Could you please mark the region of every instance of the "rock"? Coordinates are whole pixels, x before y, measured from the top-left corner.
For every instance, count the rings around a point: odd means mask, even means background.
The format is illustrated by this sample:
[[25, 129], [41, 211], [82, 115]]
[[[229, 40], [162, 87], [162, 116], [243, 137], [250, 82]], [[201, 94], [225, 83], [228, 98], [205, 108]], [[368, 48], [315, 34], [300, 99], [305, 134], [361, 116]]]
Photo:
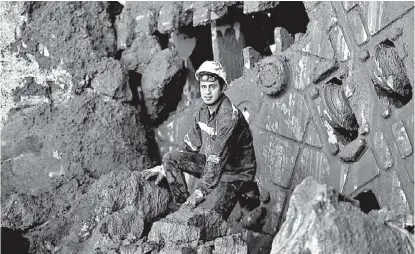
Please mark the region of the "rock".
[[213, 254], [220, 254], [224, 253], [231, 254], [247, 254], [248, 252], [248, 248], [247, 244], [243, 241], [241, 234], [235, 234], [231, 235], [220, 238], [215, 239], [214, 243], [214, 247]]
[[226, 234], [228, 228], [226, 222], [223, 221], [220, 215], [210, 210], [202, 208], [197, 208], [193, 210], [184, 210], [180, 209], [161, 220], [154, 223], [149, 234], [148, 239], [160, 244], [164, 243], [167, 247], [182, 247], [187, 246], [196, 247], [199, 240], [208, 241], [224, 235]]
[[61, 180], [82, 176], [87, 172], [92, 176], [97, 177], [112, 170], [138, 170], [151, 167], [157, 162], [154, 152], [148, 151], [149, 141], [147, 137], [147, 131], [141, 121], [140, 110], [113, 100], [107, 101], [95, 94], [76, 96], [64, 104], [58, 104], [51, 106], [47, 104], [22, 110], [10, 116], [2, 131], [2, 198], [12, 193], [30, 193], [36, 195], [46, 191], [50, 191], [61, 184]]
[[[96, 197], [92, 194], [87, 199], [82, 199], [92, 182], [101, 176], [113, 170], [129, 174], [133, 170], [140, 170], [153, 166], [158, 160], [150, 154], [146, 128], [141, 122], [139, 109], [114, 100], [107, 100], [94, 92], [74, 97], [64, 103], [48, 104], [21, 109], [10, 116], [2, 129], [2, 197], [2, 225], [12, 230], [25, 230], [25, 235], [30, 241], [30, 253], [41, 253], [50, 252], [59, 246], [62, 238], [67, 235], [71, 225], [78, 222], [80, 231], [85, 225], [75, 219], [83, 216], [79, 214], [98, 209], [84, 206], [92, 205]], [[146, 204], [136, 209], [126, 210], [108, 220], [110, 240], [114, 234], [125, 237], [129, 234], [120, 229], [133, 229], [135, 239], [140, 237], [145, 224], [149, 222], [165, 210], [163, 200], [167, 202], [169, 198], [167, 191], [162, 195], [151, 188], [146, 192], [157, 196], [152, 198], [142, 194], [141, 197], [156, 201], [159, 208]], [[113, 213], [124, 207], [121, 201], [97, 212], [101, 215], [86, 217], [87, 221], [83, 230], [85, 235], [93, 233], [94, 225]], [[141, 202], [137, 192], [147, 188], [128, 183], [137, 190], [130, 190], [131, 198]], [[113, 199], [122, 194], [124, 188], [110, 194]], [[111, 187], [107, 185], [96, 193], [106, 192], [102, 190]], [[71, 245], [67, 245], [68, 252], [72, 252]], [[78, 203], [83, 201], [84, 207]], [[138, 211], [143, 215], [139, 218]]]
[[132, 32], [131, 35], [136, 35], [142, 33], [149, 35], [155, 33], [157, 29], [159, 16], [159, 12], [163, 5], [163, 3], [155, 2], [130, 2], [125, 9], [126, 13], [126, 17], [128, 18], [131, 25]]
[[2, 227], [17, 230], [27, 230], [36, 225], [40, 225], [45, 222], [48, 218], [53, 206], [49, 201], [51, 194], [45, 193], [39, 196], [20, 194], [12, 194], [6, 202], [2, 202]]
[[134, 70], [140, 73], [143, 73], [146, 67], [150, 62], [154, 55], [161, 51], [161, 47], [158, 42], [155, 36], [147, 35], [143, 33], [139, 33], [132, 42], [131, 46], [124, 51], [120, 60], [127, 70]]
[[120, 249], [120, 254], [134, 254], [139, 253], [154, 254], [159, 253], [159, 246], [155, 244], [148, 242], [138, 241], [134, 244], [130, 244], [125, 246], [121, 246]]
[[207, 2], [198, 1], [197, 1], [190, 2], [185, 2], [184, 4], [185, 8], [191, 9], [194, 11], [193, 14], [193, 26], [197, 26], [206, 25], [208, 24], [210, 20], [211, 14], [210, 8]]
[[189, 247], [184, 247], [176, 248], [166, 247], [168, 248], [164, 248], [158, 253], [161, 254], [194, 254], [194, 249]]
[[[114, 171], [102, 177], [91, 185], [86, 193], [85, 187], [71, 186], [67, 182], [51, 195], [41, 195], [36, 198], [26, 194], [14, 195], [8, 200], [2, 203], [2, 225], [13, 230], [27, 230], [25, 235], [30, 241], [31, 253], [41, 253], [57, 251], [61, 253], [91, 253], [100, 249], [106, 253], [119, 250], [121, 246], [133, 244], [143, 237], [144, 230], [152, 222], [165, 215], [170, 198], [169, 191], [141, 178], [139, 172], [121, 171]], [[81, 182], [79, 179], [69, 183]]]
[[[108, 7], [109, 3], [99, 2], [79, 2], [69, 3], [38, 2], [26, 4], [28, 16], [26, 24], [21, 30], [21, 37], [27, 47], [23, 51], [33, 55], [41, 68], [47, 69], [61, 65], [71, 74], [76, 85], [87, 76], [92, 76], [97, 70], [97, 65], [102, 57], [111, 56], [115, 54], [116, 50], [116, 40], [115, 31], [111, 22], [111, 14]], [[42, 46], [42, 52], [38, 51], [40, 43]], [[86, 87], [81, 85], [78, 88], [82, 89]], [[45, 55], [45, 47], [48, 53]]]
[[152, 241], [158, 243], [164, 243], [168, 247], [197, 247], [201, 234], [201, 230], [194, 226], [189, 226], [181, 224], [169, 222], [161, 220], [154, 223], [148, 237], [149, 241]]
[[213, 1], [211, 2], [206, 2], [208, 3], [211, 10], [211, 20], [214, 20], [219, 19], [223, 17], [228, 14], [229, 9], [234, 8], [240, 3], [236, 1]]
[[194, 210], [190, 211], [179, 210], [167, 216], [165, 220], [169, 221], [197, 227], [201, 229], [201, 239], [205, 241], [213, 240], [215, 238], [225, 235], [227, 230], [227, 225], [220, 215], [211, 210], [198, 207]]
[[246, 253], [255, 254], [270, 253], [272, 245], [273, 237], [273, 235], [266, 234], [258, 232], [255, 232], [248, 230], [244, 232], [243, 233], [243, 239], [247, 244], [248, 248], [248, 252]]
[[98, 249], [104, 250], [119, 249], [125, 239], [129, 239], [133, 242], [141, 238], [146, 226], [157, 219], [166, 214], [170, 196], [168, 190], [159, 187], [141, 178], [139, 172], [134, 172], [122, 171], [120, 172], [112, 172], [102, 177], [92, 185], [87, 193], [81, 198], [71, 214], [73, 220], [67, 221], [63, 233], [63, 238], [60, 242], [61, 246], [69, 245], [67, 246], [75, 245], [77, 249], [82, 249], [82, 253], [91, 253]]
[[245, 216], [242, 220], [242, 224], [244, 228], [254, 230], [260, 231], [264, 225], [265, 224], [265, 220], [266, 214], [267, 212], [265, 207], [260, 206], [255, 209]]
[[193, 12], [190, 10], [187, 11], [183, 10], [183, 6], [182, 2], [166, 2], [162, 7], [159, 12], [158, 25], [157, 29], [160, 33], [167, 34], [171, 33], [175, 30], [178, 30], [180, 27], [188, 25], [192, 22], [193, 16]]
[[129, 212], [119, 213], [117, 212], [112, 214], [104, 219], [98, 229], [101, 234], [106, 234], [110, 236], [108, 237], [114, 238], [119, 236], [121, 239], [125, 239], [129, 236], [131, 236], [133, 240], [141, 238], [144, 228], [145, 224], [144, 220], [144, 216], [138, 212]]
[[17, 40], [21, 36], [21, 32], [20, 27], [24, 21], [24, 19], [21, 15], [25, 8], [23, 2], [2, 2], [0, 5], [0, 14], [2, 17], [1, 21], [2, 27], [2, 32], [0, 36], [0, 49], [4, 49]]
[[248, 1], [243, 3], [243, 10], [244, 14], [249, 14], [272, 9], [276, 8], [279, 3], [280, 2], [274, 1], [266, 1], [260, 2]]
[[348, 202], [332, 188], [325, 185], [321, 185], [311, 178], [306, 178], [294, 191], [291, 197], [286, 220], [283, 224], [280, 231], [275, 237], [272, 246], [271, 254], [278, 253], [393, 253], [399, 250], [399, 253], [412, 253], [415, 248], [410, 235], [403, 230], [388, 225], [378, 218], [364, 213], [357, 207], [350, 202]]
[[184, 75], [184, 67], [183, 60], [178, 55], [177, 50], [165, 49], [155, 55], [147, 66], [143, 73], [141, 87], [148, 115], [149, 115], [150, 119], [156, 122], [163, 122], [167, 117], [171, 110], [174, 110], [181, 98], [183, 87], [185, 83], [186, 75]]
[[372, 80], [374, 84], [382, 89], [391, 97], [398, 95], [399, 96], [408, 96], [411, 92], [412, 88], [409, 79], [407, 75], [405, 66], [404, 62], [398, 54], [393, 45], [387, 41], [376, 46], [375, 50], [374, 59], [372, 62], [373, 74]]
[[111, 59], [103, 58], [103, 61], [108, 63], [106, 64], [109, 67], [95, 75], [91, 82], [91, 87], [98, 93], [109, 97], [115, 99], [119, 99], [124, 102], [132, 100], [132, 93], [129, 87], [128, 82], [126, 78], [126, 74], [118, 61]]
[[212, 242], [209, 242], [205, 244], [198, 246], [197, 250], [196, 248], [196, 253], [199, 254], [212, 254], [214, 246], [214, 242], [210, 241]]

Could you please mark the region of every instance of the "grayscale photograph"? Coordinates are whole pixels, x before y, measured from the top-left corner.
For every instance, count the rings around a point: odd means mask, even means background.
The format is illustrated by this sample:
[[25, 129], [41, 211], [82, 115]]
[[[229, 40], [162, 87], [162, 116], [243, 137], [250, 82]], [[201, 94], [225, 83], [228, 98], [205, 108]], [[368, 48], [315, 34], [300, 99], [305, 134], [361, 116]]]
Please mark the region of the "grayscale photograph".
[[411, 254], [415, 252], [414, 209], [414, 1], [0, 1], [1, 181], [1, 254], [342, 254]]

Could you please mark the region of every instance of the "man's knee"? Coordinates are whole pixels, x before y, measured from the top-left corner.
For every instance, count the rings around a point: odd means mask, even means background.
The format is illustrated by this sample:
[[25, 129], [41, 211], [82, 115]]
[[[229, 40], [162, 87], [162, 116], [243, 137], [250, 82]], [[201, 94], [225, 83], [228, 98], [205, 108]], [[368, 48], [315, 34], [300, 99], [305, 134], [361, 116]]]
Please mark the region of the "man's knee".
[[178, 151], [172, 151], [168, 152], [163, 155], [163, 159], [162, 161], [163, 165], [166, 170], [173, 168], [177, 168], [180, 163], [180, 162], [182, 159], [182, 153]]
[[162, 158], [163, 165], [167, 163], [170, 163], [180, 161], [181, 153], [182, 152], [176, 151], [172, 151], [168, 152], [163, 155], [163, 160]]

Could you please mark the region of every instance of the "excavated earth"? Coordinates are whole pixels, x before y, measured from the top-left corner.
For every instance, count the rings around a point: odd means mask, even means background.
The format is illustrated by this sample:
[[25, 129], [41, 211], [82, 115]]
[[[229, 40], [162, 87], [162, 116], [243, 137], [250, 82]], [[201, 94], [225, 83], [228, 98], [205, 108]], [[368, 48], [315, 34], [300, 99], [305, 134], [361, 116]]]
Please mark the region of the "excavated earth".
[[[153, 128], [164, 122], [179, 104], [186, 81], [185, 63], [163, 35], [191, 23], [191, 17], [182, 3], [171, 2], [163, 4], [156, 2], [132, 3], [125, 7], [117, 2], [0, 2], [0, 22], [3, 30], [0, 35], [0, 66], [2, 95], [1, 142], [1, 213], [2, 253], [294, 253], [353, 253], [353, 248], [364, 248], [369, 251], [376, 244], [378, 253], [392, 253], [395, 249], [404, 254], [414, 250], [412, 236], [404, 228], [405, 223], [399, 215], [386, 212], [366, 215], [351, 203], [340, 201], [336, 193], [307, 178], [295, 191], [291, 198], [286, 220], [277, 236], [262, 232], [258, 225], [251, 225], [244, 215], [262, 217], [265, 207], [248, 212], [238, 205], [228, 221], [223, 221], [220, 216], [205, 208], [173, 211], [169, 206], [171, 199], [166, 183], [158, 186], [141, 178], [140, 171], [161, 163]], [[198, 3], [193, 8], [194, 13], [208, 6], [220, 17], [225, 16], [228, 7], [238, 2]], [[263, 78], [261, 89], [271, 94], [285, 90], [285, 79], [275, 82]], [[264, 73], [281, 69], [283, 64], [280, 59], [271, 57], [263, 60]], [[158, 20], [160, 11], [172, 14], [173, 25], [164, 25], [163, 20]], [[255, 75], [248, 71], [246, 76]]]

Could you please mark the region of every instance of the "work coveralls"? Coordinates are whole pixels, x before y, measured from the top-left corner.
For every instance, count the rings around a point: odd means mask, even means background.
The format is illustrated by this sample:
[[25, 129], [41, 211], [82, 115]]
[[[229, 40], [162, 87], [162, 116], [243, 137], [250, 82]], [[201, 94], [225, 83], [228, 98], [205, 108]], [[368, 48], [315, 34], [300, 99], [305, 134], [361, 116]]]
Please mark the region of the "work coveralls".
[[193, 126], [185, 136], [183, 141], [176, 151], [172, 151], [164, 155], [163, 159], [163, 163], [166, 173], [166, 177], [173, 195], [174, 201], [179, 205], [186, 201], [189, 195], [183, 172], [188, 173], [198, 178], [201, 178], [201, 186], [197, 189], [201, 190], [205, 197], [215, 189], [215, 199], [212, 209], [219, 213], [226, 219], [230, 214], [240, 197], [240, 194], [252, 185], [256, 172], [256, 161], [253, 144], [253, 139], [248, 124], [243, 115], [231, 102], [224, 94], [219, 100], [217, 109], [211, 114], [204, 103], [198, 107], [194, 115]]

